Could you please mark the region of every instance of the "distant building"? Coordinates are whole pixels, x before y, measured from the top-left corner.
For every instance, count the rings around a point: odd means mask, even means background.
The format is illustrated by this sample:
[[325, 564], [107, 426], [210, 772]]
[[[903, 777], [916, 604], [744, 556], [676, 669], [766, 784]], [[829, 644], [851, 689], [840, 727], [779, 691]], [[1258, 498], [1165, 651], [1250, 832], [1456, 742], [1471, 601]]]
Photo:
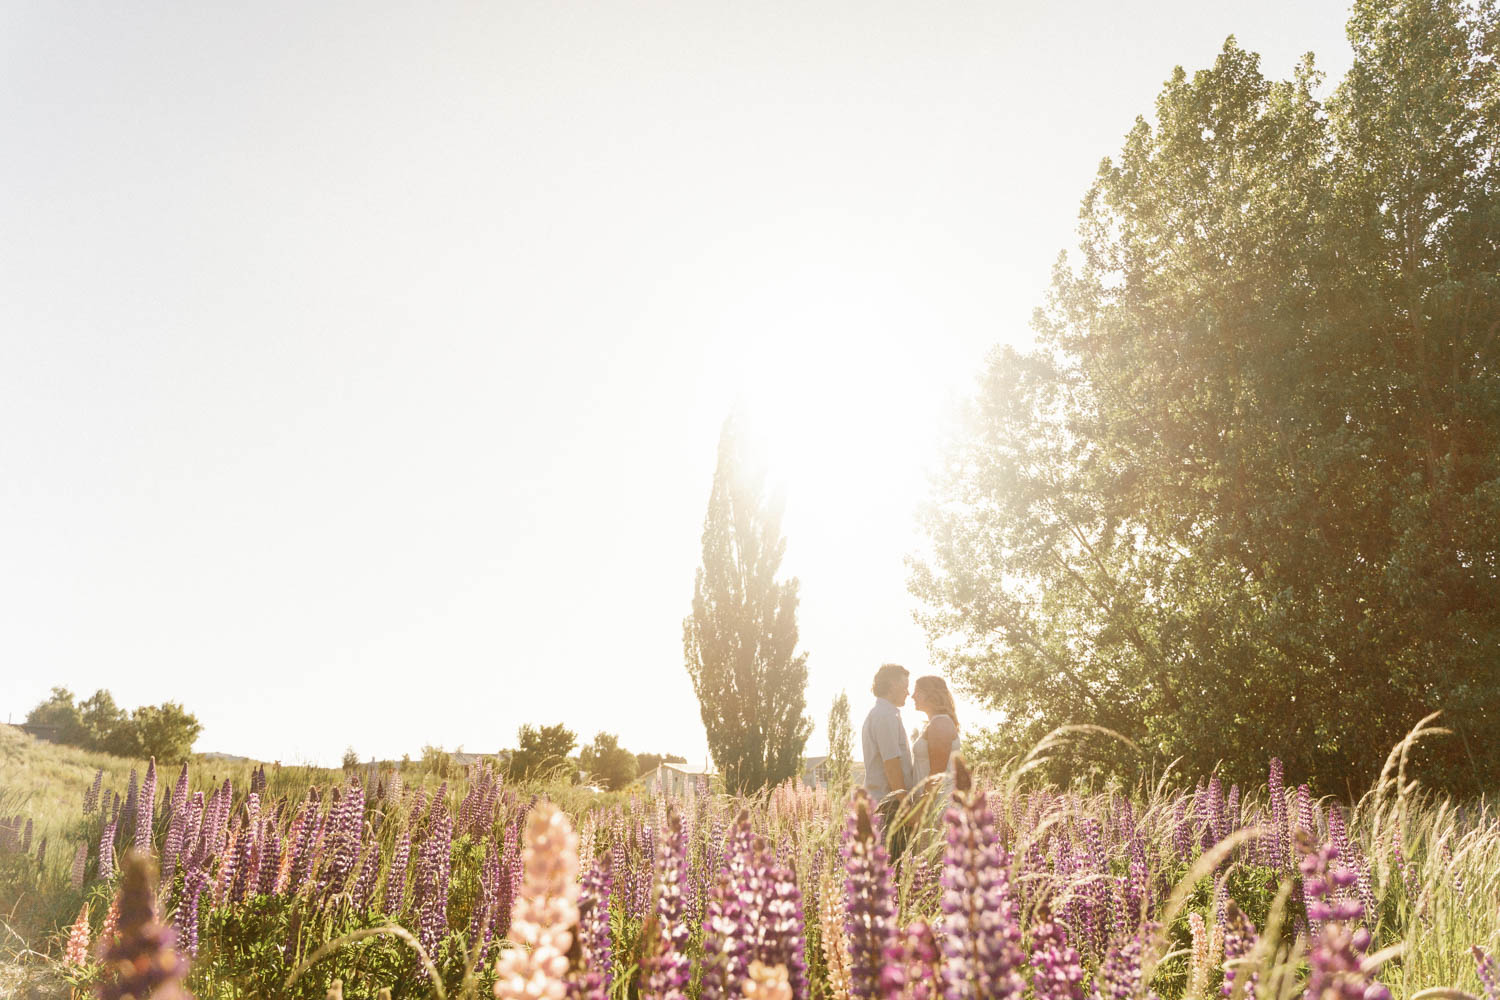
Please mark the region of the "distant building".
[[[828, 789], [830, 780], [829, 757], [825, 755], [805, 758], [802, 778], [805, 785], [814, 788]], [[864, 785], [864, 764], [855, 760], [851, 765], [851, 779], [854, 786]]]
[[711, 787], [715, 774], [709, 765], [698, 767], [681, 763], [663, 763], [641, 777], [647, 791], [653, 795], [660, 791], [676, 797], [689, 797], [696, 794], [700, 781]]

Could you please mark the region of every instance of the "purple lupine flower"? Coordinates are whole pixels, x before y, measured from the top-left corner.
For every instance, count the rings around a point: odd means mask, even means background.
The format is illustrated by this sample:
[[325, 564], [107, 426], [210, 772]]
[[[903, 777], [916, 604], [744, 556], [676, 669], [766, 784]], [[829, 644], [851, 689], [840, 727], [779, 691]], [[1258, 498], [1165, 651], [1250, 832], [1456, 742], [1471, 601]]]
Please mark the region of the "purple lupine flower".
[[873, 1000], [880, 995], [880, 971], [886, 949], [892, 941], [895, 931], [894, 894], [886, 850], [876, 833], [872, 819], [872, 803], [865, 789], [856, 787], [842, 843], [846, 872], [845, 882], [846, 908], [845, 934], [850, 956], [850, 995], [857, 1000]]
[[1488, 954], [1480, 946], [1474, 945], [1471, 950], [1476, 962], [1477, 975], [1487, 996], [1488, 1000], [1500, 1000], [1500, 965], [1493, 956]]
[[1279, 757], [1273, 757], [1270, 762], [1268, 781], [1268, 795], [1271, 809], [1270, 828], [1266, 835], [1269, 841], [1266, 861], [1269, 866], [1279, 871], [1287, 870], [1290, 863], [1288, 844], [1288, 821], [1283, 764]]
[[83, 811], [86, 816], [91, 813], [98, 807], [104, 772], [102, 767], [97, 770], [91, 788], [86, 792], [83, 805]]
[[673, 807], [666, 817], [667, 826], [656, 845], [656, 867], [659, 878], [654, 909], [647, 922], [647, 954], [642, 963], [642, 1000], [684, 1000], [691, 977], [687, 948], [690, 931], [685, 917], [684, 890], [686, 881], [687, 845], [680, 817]]
[[32, 818], [28, 817], [25, 824], [21, 840], [20, 853], [25, 854], [30, 852], [33, 837], [34, 827], [34, 822]]
[[419, 938], [429, 951], [434, 950], [447, 932], [447, 913], [451, 859], [452, 816], [446, 809], [440, 809], [431, 818], [428, 836], [421, 846], [413, 903], [418, 919]]
[[940, 955], [930, 925], [920, 919], [911, 923], [890, 942], [886, 949], [886, 960], [881, 972], [882, 996], [888, 1000], [936, 1000], [941, 994]]
[[403, 911], [404, 896], [411, 844], [411, 833], [409, 829], [403, 829], [397, 839], [391, 864], [387, 874], [382, 906], [385, 913], [392, 916], [399, 916]]
[[1155, 994], [1149, 991], [1143, 980], [1143, 956], [1148, 938], [1156, 931], [1158, 925], [1147, 923], [1134, 935], [1111, 946], [1099, 968], [1094, 985], [1095, 1000], [1137, 1000], [1141, 997], [1155, 998]]
[[191, 867], [186, 871], [182, 898], [174, 914], [174, 926], [186, 953], [192, 956], [196, 956], [198, 949], [199, 913], [200, 899], [208, 883], [208, 874], [203, 868]]
[[108, 881], [114, 874], [114, 842], [116, 835], [118, 819], [114, 816], [105, 826], [102, 832], [99, 846], [98, 865], [98, 878]]
[[70, 885], [75, 890], [81, 889], [84, 883], [88, 852], [86, 844], [80, 843], [76, 846], [70, 873]]
[[943, 874], [944, 950], [947, 960], [943, 970], [946, 999], [983, 998], [989, 1000], [1018, 995], [1024, 986], [1017, 970], [1021, 962], [1019, 912], [1009, 886], [1010, 857], [995, 836], [993, 821], [983, 790], [971, 788], [970, 774], [960, 759], [956, 767], [954, 802], [946, 812], [947, 838]]
[[366, 849], [364, 858], [351, 887], [350, 894], [353, 906], [360, 911], [368, 909], [378, 878], [380, 858], [379, 844], [373, 843]]
[[764, 840], [755, 837], [752, 844], [746, 887], [752, 894], [756, 905], [750, 913], [755, 931], [755, 938], [749, 958], [767, 967], [784, 966], [793, 1000], [803, 1000], [808, 994], [804, 921], [801, 895], [793, 869], [774, 855]]
[[138, 777], [136, 769], [132, 767], [129, 777], [127, 794], [123, 808], [123, 813], [127, 824], [133, 823], [138, 810]]
[[1247, 976], [1242, 974], [1244, 969], [1243, 963], [1253, 951], [1258, 939], [1255, 926], [1231, 898], [1225, 905], [1224, 957], [1222, 995], [1227, 1000], [1232, 1000], [1236, 992], [1236, 983], [1240, 984], [1238, 990], [1241, 997], [1254, 998], [1259, 975], [1252, 969]]
[[1175, 801], [1173, 815], [1173, 844], [1179, 861], [1187, 861], [1191, 855], [1191, 825], [1188, 818], [1188, 797], [1180, 794]]
[[743, 891], [752, 837], [748, 813], [742, 810], [730, 831], [724, 848], [723, 862], [710, 891], [703, 924], [703, 947], [701, 1000], [728, 1000], [739, 997], [748, 974], [750, 941], [754, 932], [751, 915]]
[[1310, 787], [1304, 783], [1297, 786], [1296, 793], [1296, 823], [1297, 829], [1304, 831], [1308, 837], [1316, 840], [1319, 833], [1314, 815], [1314, 809]]
[[612, 936], [610, 918], [610, 901], [612, 885], [611, 855], [606, 853], [597, 859], [582, 880], [579, 897], [579, 942], [583, 959], [583, 973], [578, 984], [579, 1000], [608, 1000], [613, 978]]
[[521, 843], [522, 832], [517, 822], [513, 820], [505, 828], [503, 849], [500, 859], [500, 878], [497, 895], [497, 910], [494, 920], [494, 935], [503, 938], [508, 936], [514, 905], [524, 873], [523, 850]]
[[152, 850], [154, 811], [154, 805], [157, 781], [156, 765], [154, 755], [149, 761], [145, 778], [142, 784], [137, 805], [134, 839], [134, 845], [136, 850], [149, 854]]
[[190, 997], [180, 985], [187, 972], [187, 961], [175, 950], [175, 933], [158, 922], [154, 894], [155, 870], [148, 857], [140, 852], [131, 852], [126, 859], [120, 891], [116, 901], [118, 909], [117, 933], [103, 956], [98, 996], [103, 1000], [123, 1000], [128, 997], [151, 997], [157, 1000], [175, 1000]]
[[281, 841], [274, 821], [264, 821], [258, 847], [260, 853], [258, 871], [252, 887], [252, 892], [270, 895], [277, 891], [276, 885], [280, 867], [281, 853]]
[[363, 787], [356, 778], [346, 789], [337, 806], [336, 815], [330, 818], [330, 838], [332, 857], [323, 874], [321, 888], [324, 897], [343, 891], [358, 859], [362, 841], [364, 805]]
[[1082, 978], [1084, 974], [1080, 953], [1068, 943], [1065, 928], [1054, 921], [1044, 906], [1040, 911], [1031, 931], [1031, 966], [1033, 970], [1032, 988], [1034, 1000], [1083, 1000]]
[[1308, 954], [1309, 972], [1304, 996], [1305, 1000], [1390, 1000], [1389, 990], [1370, 975], [1373, 970], [1365, 967], [1364, 961], [1372, 940], [1369, 930], [1356, 924], [1363, 912], [1362, 904], [1352, 899], [1334, 900], [1335, 891], [1352, 886], [1357, 876], [1350, 868], [1333, 865], [1340, 853], [1331, 844], [1314, 851], [1311, 839], [1301, 837], [1298, 847], [1305, 852], [1300, 865], [1308, 918], [1315, 929]]

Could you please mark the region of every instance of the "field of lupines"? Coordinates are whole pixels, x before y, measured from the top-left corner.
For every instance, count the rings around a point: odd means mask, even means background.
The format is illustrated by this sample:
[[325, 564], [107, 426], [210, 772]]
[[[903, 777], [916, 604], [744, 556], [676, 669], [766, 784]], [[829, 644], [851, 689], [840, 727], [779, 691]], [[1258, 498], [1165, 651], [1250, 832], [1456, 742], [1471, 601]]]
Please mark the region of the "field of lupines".
[[162, 775], [151, 764], [117, 790], [98, 778], [73, 790], [74, 816], [37, 824], [21, 810], [0, 818], [0, 912], [13, 928], [14, 961], [42, 972], [66, 994], [169, 996], [180, 985], [200, 997], [395, 996], [802, 998], [949, 998], [1280, 1000], [1299, 994], [1330, 1000], [1414, 1000], [1463, 994], [1500, 999], [1500, 819], [1486, 803], [1451, 804], [1405, 784], [1397, 753], [1387, 776], [1356, 804], [1344, 804], [1292, 783], [1272, 759], [1264, 787], [1226, 787], [1213, 775], [1179, 786], [1169, 777], [1146, 789], [1061, 790], [1029, 783], [1025, 765], [960, 781], [955, 796], [933, 790], [903, 813], [885, 815], [861, 793], [835, 801], [827, 793], [789, 784], [751, 802], [701, 792], [682, 800], [626, 794], [598, 798], [570, 788], [509, 787], [487, 766], [431, 788], [389, 772], [292, 789], [266, 768], [201, 789], [189, 769]]

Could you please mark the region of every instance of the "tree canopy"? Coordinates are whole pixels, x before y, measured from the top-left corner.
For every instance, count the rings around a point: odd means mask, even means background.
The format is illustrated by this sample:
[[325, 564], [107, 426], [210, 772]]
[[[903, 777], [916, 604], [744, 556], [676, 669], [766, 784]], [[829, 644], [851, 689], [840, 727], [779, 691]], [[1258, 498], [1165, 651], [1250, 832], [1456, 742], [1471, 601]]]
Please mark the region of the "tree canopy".
[[562, 770], [572, 771], [568, 757], [577, 743], [576, 733], [570, 730], [562, 723], [544, 726], [522, 725], [518, 731], [518, 747], [511, 754], [509, 762], [509, 775], [514, 780], [549, 777]]
[[1464, 789], [1500, 784], [1500, 187], [1500, 82], [1492, 55], [1500, 38], [1494, 1], [1360, 2], [1347, 24], [1355, 62], [1326, 103], [1310, 54], [1289, 81], [1267, 81], [1256, 57], [1229, 39], [1210, 70], [1174, 73], [1157, 100], [1154, 122], [1138, 119], [1118, 157], [1103, 163], [1081, 209], [1079, 254], [1059, 262], [1032, 352], [996, 351], [923, 517], [933, 554], [913, 567], [911, 583], [935, 648], [957, 681], [1008, 717], [1000, 745], [1019, 751], [1060, 723], [1097, 722], [1139, 742], [1145, 751], [1247, 780], [1278, 754], [1295, 774], [1326, 776], [1328, 788], [1365, 787], [1404, 732], [1436, 708], [1454, 737], [1425, 746], [1431, 776]]
[[807, 676], [806, 653], [797, 653], [798, 580], [777, 580], [786, 542], [781, 533], [782, 501], [767, 492], [764, 471], [751, 457], [742, 436], [742, 420], [733, 414], [722, 427], [717, 464], [702, 535], [702, 565], [697, 572], [691, 613], [684, 621], [684, 655], [699, 703], [710, 751], [730, 793], [752, 792], [799, 774], [802, 754], [813, 724], [804, 714]]
[[618, 735], [599, 731], [591, 743], [582, 748], [579, 755], [579, 766], [607, 790], [618, 790], [631, 782], [637, 776], [637, 756], [619, 745]]
[[128, 713], [117, 705], [109, 691], [100, 689], [82, 703], [75, 703], [75, 695], [66, 687], [54, 687], [48, 699], [34, 707], [27, 717], [27, 724], [52, 727], [55, 742], [126, 757], [145, 758], [154, 757], [163, 763], [177, 763], [187, 759], [203, 726], [178, 703], [169, 701], [155, 706], [141, 706]]

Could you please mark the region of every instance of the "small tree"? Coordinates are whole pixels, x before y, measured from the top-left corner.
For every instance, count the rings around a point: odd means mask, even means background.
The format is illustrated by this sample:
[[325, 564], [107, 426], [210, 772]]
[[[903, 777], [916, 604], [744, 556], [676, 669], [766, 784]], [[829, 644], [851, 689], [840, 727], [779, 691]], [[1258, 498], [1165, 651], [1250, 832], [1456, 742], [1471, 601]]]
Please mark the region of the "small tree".
[[697, 574], [691, 614], [684, 621], [684, 657], [699, 703], [710, 751], [731, 794], [753, 792], [798, 774], [812, 722], [804, 716], [807, 654], [797, 652], [798, 580], [776, 580], [786, 545], [781, 533], [782, 502], [767, 495], [763, 470], [745, 456], [737, 417], [731, 415], [722, 428], [717, 464], [702, 535], [702, 564]]
[[84, 746], [88, 749], [98, 751], [107, 749], [115, 739], [116, 730], [123, 726], [128, 726], [130, 721], [128, 713], [118, 706], [108, 690], [100, 689], [79, 705], [83, 728]]
[[67, 688], [59, 686], [52, 688], [50, 698], [31, 709], [25, 721], [29, 725], [51, 727], [50, 739], [55, 742], [71, 745], [81, 745], [84, 731], [79, 709], [75, 703], [73, 693]]
[[351, 745], [346, 747], [342, 759], [342, 767], [345, 772], [353, 772], [359, 765], [359, 761], [358, 754]]
[[580, 752], [579, 761], [581, 768], [607, 789], [613, 791], [623, 787], [636, 777], [636, 757], [627, 750], [619, 746], [618, 736], [600, 731], [591, 744], [584, 746]]
[[853, 778], [852, 755], [852, 728], [849, 702], [846, 691], [841, 691], [832, 704], [828, 722], [829, 744], [828, 772], [830, 792], [837, 801], [850, 793]]
[[156, 706], [143, 706], [133, 711], [130, 726], [137, 749], [136, 756], [146, 758], [155, 757], [159, 762], [176, 764], [186, 761], [196, 740], [202, 729], [201, 723], [178, 703], [169, 701]]

